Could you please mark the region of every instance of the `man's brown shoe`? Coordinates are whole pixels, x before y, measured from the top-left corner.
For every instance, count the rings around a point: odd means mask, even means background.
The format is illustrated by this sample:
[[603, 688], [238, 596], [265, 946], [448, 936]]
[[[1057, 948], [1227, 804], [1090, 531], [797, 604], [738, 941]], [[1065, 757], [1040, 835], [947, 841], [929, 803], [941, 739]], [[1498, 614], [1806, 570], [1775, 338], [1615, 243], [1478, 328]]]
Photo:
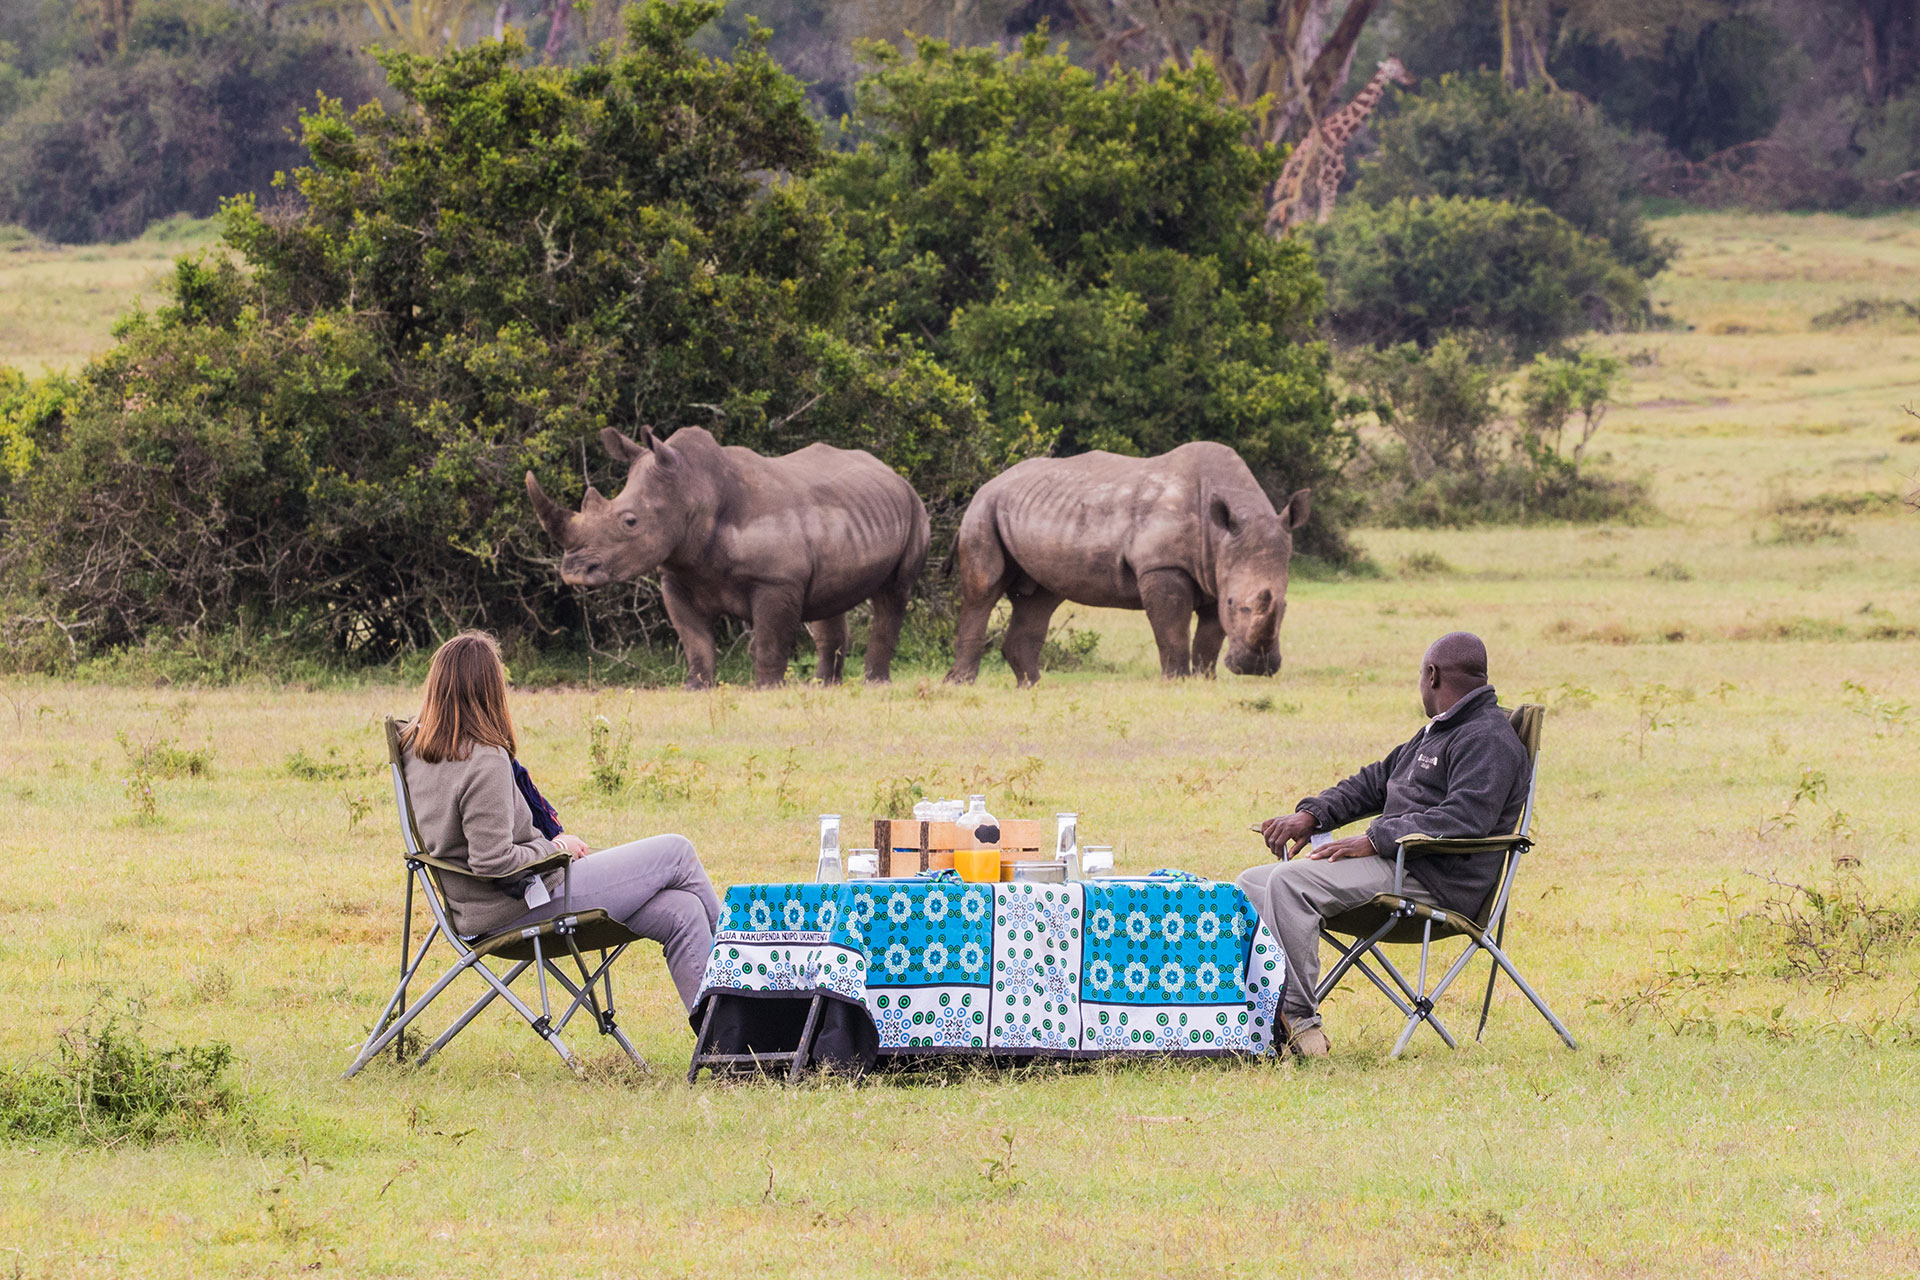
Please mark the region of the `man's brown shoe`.
[[1330, 1053], [1330, 1042], [1321, 1026], [1315, 1025], [1304, 1029], [1291, 1035], [1288, 1041], [1288, 1049], [1292, 1055], [1310, 1059], [1327, 1058]]

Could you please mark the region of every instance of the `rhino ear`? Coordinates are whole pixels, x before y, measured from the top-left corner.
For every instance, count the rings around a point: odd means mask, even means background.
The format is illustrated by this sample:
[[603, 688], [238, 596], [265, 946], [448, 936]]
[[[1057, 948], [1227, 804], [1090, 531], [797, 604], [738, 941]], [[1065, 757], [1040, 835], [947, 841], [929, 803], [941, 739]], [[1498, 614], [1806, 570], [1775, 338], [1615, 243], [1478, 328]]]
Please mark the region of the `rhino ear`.
[[1224, 497], [1214, 496], [1209, 504], [1208, 513], [1210, 522], [1222, 532], [1231, 533], [1237, 529], [1237, 522], [1230, 506]]
[[1288, 501], [1285, 511], [1285, 519], [1290, 530], [1299, 530], [1309, 519], [1311, 503], [1311, 488], [1304, 488], [1294, 493]]
[[594, 486], [588, 486], [583, 497], [582, 508], [582, 514], [595, 513], [607, 506], [607, 500]]
[[648, 451], [657, 449], [659, 442], [649, 425], [639, 427], [640, 437], [638, 441], [611, 427], [601, 430], [601, 440], [606, 451], [616, 462], [629, 467]]

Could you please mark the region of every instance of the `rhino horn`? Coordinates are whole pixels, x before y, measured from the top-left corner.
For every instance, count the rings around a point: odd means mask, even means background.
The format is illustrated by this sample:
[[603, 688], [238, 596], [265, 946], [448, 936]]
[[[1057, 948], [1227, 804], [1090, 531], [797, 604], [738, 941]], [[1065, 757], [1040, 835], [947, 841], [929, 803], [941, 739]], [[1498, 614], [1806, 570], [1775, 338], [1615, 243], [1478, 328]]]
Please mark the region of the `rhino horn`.
[[527, 490], [539, 520], [555, 543], [564, 549], [570, 544], [572, 514], [549, 498], [540, 487], [531, 469], [526, 473], [525, 480]]

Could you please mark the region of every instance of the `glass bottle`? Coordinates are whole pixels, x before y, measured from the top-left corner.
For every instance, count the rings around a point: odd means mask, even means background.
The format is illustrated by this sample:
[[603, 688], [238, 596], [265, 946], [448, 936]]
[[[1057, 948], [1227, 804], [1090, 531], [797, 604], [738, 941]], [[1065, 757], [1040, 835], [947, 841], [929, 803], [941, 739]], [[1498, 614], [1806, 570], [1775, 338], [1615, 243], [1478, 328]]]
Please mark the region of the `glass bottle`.
[[1056, 858], [1066, 865], [1066, 878], [1070, 881], [1082, 880], [1080, 850], [1077, 832], [1077, 813], [1068, 812], [1056, 814], [1057, 830]]
[[998, 845], [1000, 835], [999, 825], [996, 818], [986, 810], [984, 795], [970, 795], [967, 808], [957, 821], [957, 825], [971, 834], [977, 846], [986, 847]]
[[819, 856], [816, 873], [816, 883], [841, 883], [845, 880], [840, 844], [840, 814], [820, 814]]

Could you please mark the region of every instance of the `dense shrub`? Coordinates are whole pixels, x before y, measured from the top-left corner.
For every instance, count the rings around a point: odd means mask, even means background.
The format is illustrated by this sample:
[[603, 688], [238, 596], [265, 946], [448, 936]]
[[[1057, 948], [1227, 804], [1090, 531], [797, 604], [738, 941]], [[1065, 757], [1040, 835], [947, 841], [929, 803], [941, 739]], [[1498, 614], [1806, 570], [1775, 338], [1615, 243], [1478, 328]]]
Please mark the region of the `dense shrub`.
[[1102, 83], [1033, 36], [1011, 54], [922, 41], [909, 53], [867, 46], [875, 68], [859, 89], [858, 150], [840, 159], [822, 183], [842, 203], [867, 273], [862, 307], [923, 340], [944, 366], [980, 390], [1005, 456], [1036, 446], [1067, 454], [1094, 449], [1149, 455], [1197, 438], [1228, 442], [1276, 486], [1312, 484], [1340, 457], [1324, 351], [1313, 331], [1322, 293], [1304, 244], [1264, 236], [1258, 214], [1281, 159], [1272, 149], [1247, 147], [1248, 113], [1230, 105], [1212, 69], [1168, 70], [1153, 80], [1118, 73]]
[[1544, 208], [1492, 200], [1438, 197], [1391, 201], [1379, 207], [1348, 203], [1313, 236], [1328, 285], [1328, 312], [1336, 333], [1350, 342], [1430, 344], [1449, 330], [1474, 330], [1497, 336], [1523, 355], [1546, 349], [1585, 329], [1621, 326], [1645, 314], [1646, 296], [1644, 282], [1614, 259], [1603, 242], [1588, 236]]
[[[1366, 494], [1370, 519], [1392, 526], [1428, 526], [1633, 517], [1646, 509], [1645, 485], [1585, 466], [1587, 449], [1617, 386], [1620, 365], [1610, 357], [1584, 352], [1568, 357], [1539, 356], [1526, 370], [1517, 388], [1518, 415], [1508, 413], [1505, 394], [1511, 371], [1498, 351], [1450, 333], [1425, 350], [1413, 343], [1352, 352], [1343, 360], [1342, 375], [1367, 403], [1386, 436], [1366, 436], [1349, 476], [1357, 492]], [[1566, 424], [1580, 414], [1579, 438], [1567, 449]]]
[[1411, 197], [1444, 196], [1532, 203], [1548, 209], [1584, 233], [1606, 242], [1616, 259], [1645, 278], [1658, 273], [1670, 256], [1672, 247], [1652, 239], [1639, 211], [1623, 136], [1581, 99], [1541, 88], [1514, 90], [1492, 72], [1445, 75], [1400, 98], [1398, 109], [1375, 124], [1380, 150], [1362, 164], [1354, 196], [1376, 206]]
[[[153, 220], [175, 213], [212, 214], [223, 197], [241, 191], [265, 192], [275, 172], [297, 163], [301, 152], [286, 132], [298, 109], [313, 103], [318, 92], [360, 100], [372, 94], [361, 63], [345, 47], [308, 33], [271, 31], [248, 10], [212, 0], [151, 0], [135, 9], [123, 45], [32, 85], [0, 76], [0, 222], [17, 222], [55, 240], [75, 242], [132, 237]], [[27, 104], [7, 115], [6, 98]]]
[[[696, 55], [686, 40], [719, 6], [649, 3], [630, 8], [628, 44], [578, 68], [528, 66], [518, 43], [488, 44], [433, 59], [394, 54], [383, 59], [404, 111], [327, 105], [304, 120], [311, 165], [293, 176], [299, 203], [228, 206], [226, 244], [245, 269], [219, 255], [179, 263], [166, 307], [123, 323], [118, 343], [24, 429], [36, 460], [13, 488], [2, 567], [21, 618], [42, 617], [97, 649], [162, 629], [247, 630], [376, 659], [470, 624], [551, 640], [581, 633], [580, 603], [560, 582], [520, 483], [530, 467], [556, 495], [577, 499], [588, 475], [617, 489], [611, 465], [587, 444], [602, 427], [699, 421], [730, 442], [777, 453], [817, 439], [873, 448], [936, 502], [977, 482], [980, 421], [967, 390], [921, 352], [896, 347], [846, 314], [851, 258], [819, 199], [792, 181], [824, 159], [798, 85], [771, 63], [757, 39], [723, 62]], [[595, 607], [594, 635], [632, 634], [645, 620], [630, 589]]]
[[145, 1143], [198, 1133], [239, 1111], [239, 1097], [224, 1077], [234, 1058], [230, 1047], [222, 1041], [155, 1049], [141, 1036], [138, 1005], [115, 1008], [97, 1006], [82, 1023], [63, 1032], [52, 1062], [0, 1067], [0, 1134], [15, 1140], [65, 1140], [111, 1145], [127, 1139]]

